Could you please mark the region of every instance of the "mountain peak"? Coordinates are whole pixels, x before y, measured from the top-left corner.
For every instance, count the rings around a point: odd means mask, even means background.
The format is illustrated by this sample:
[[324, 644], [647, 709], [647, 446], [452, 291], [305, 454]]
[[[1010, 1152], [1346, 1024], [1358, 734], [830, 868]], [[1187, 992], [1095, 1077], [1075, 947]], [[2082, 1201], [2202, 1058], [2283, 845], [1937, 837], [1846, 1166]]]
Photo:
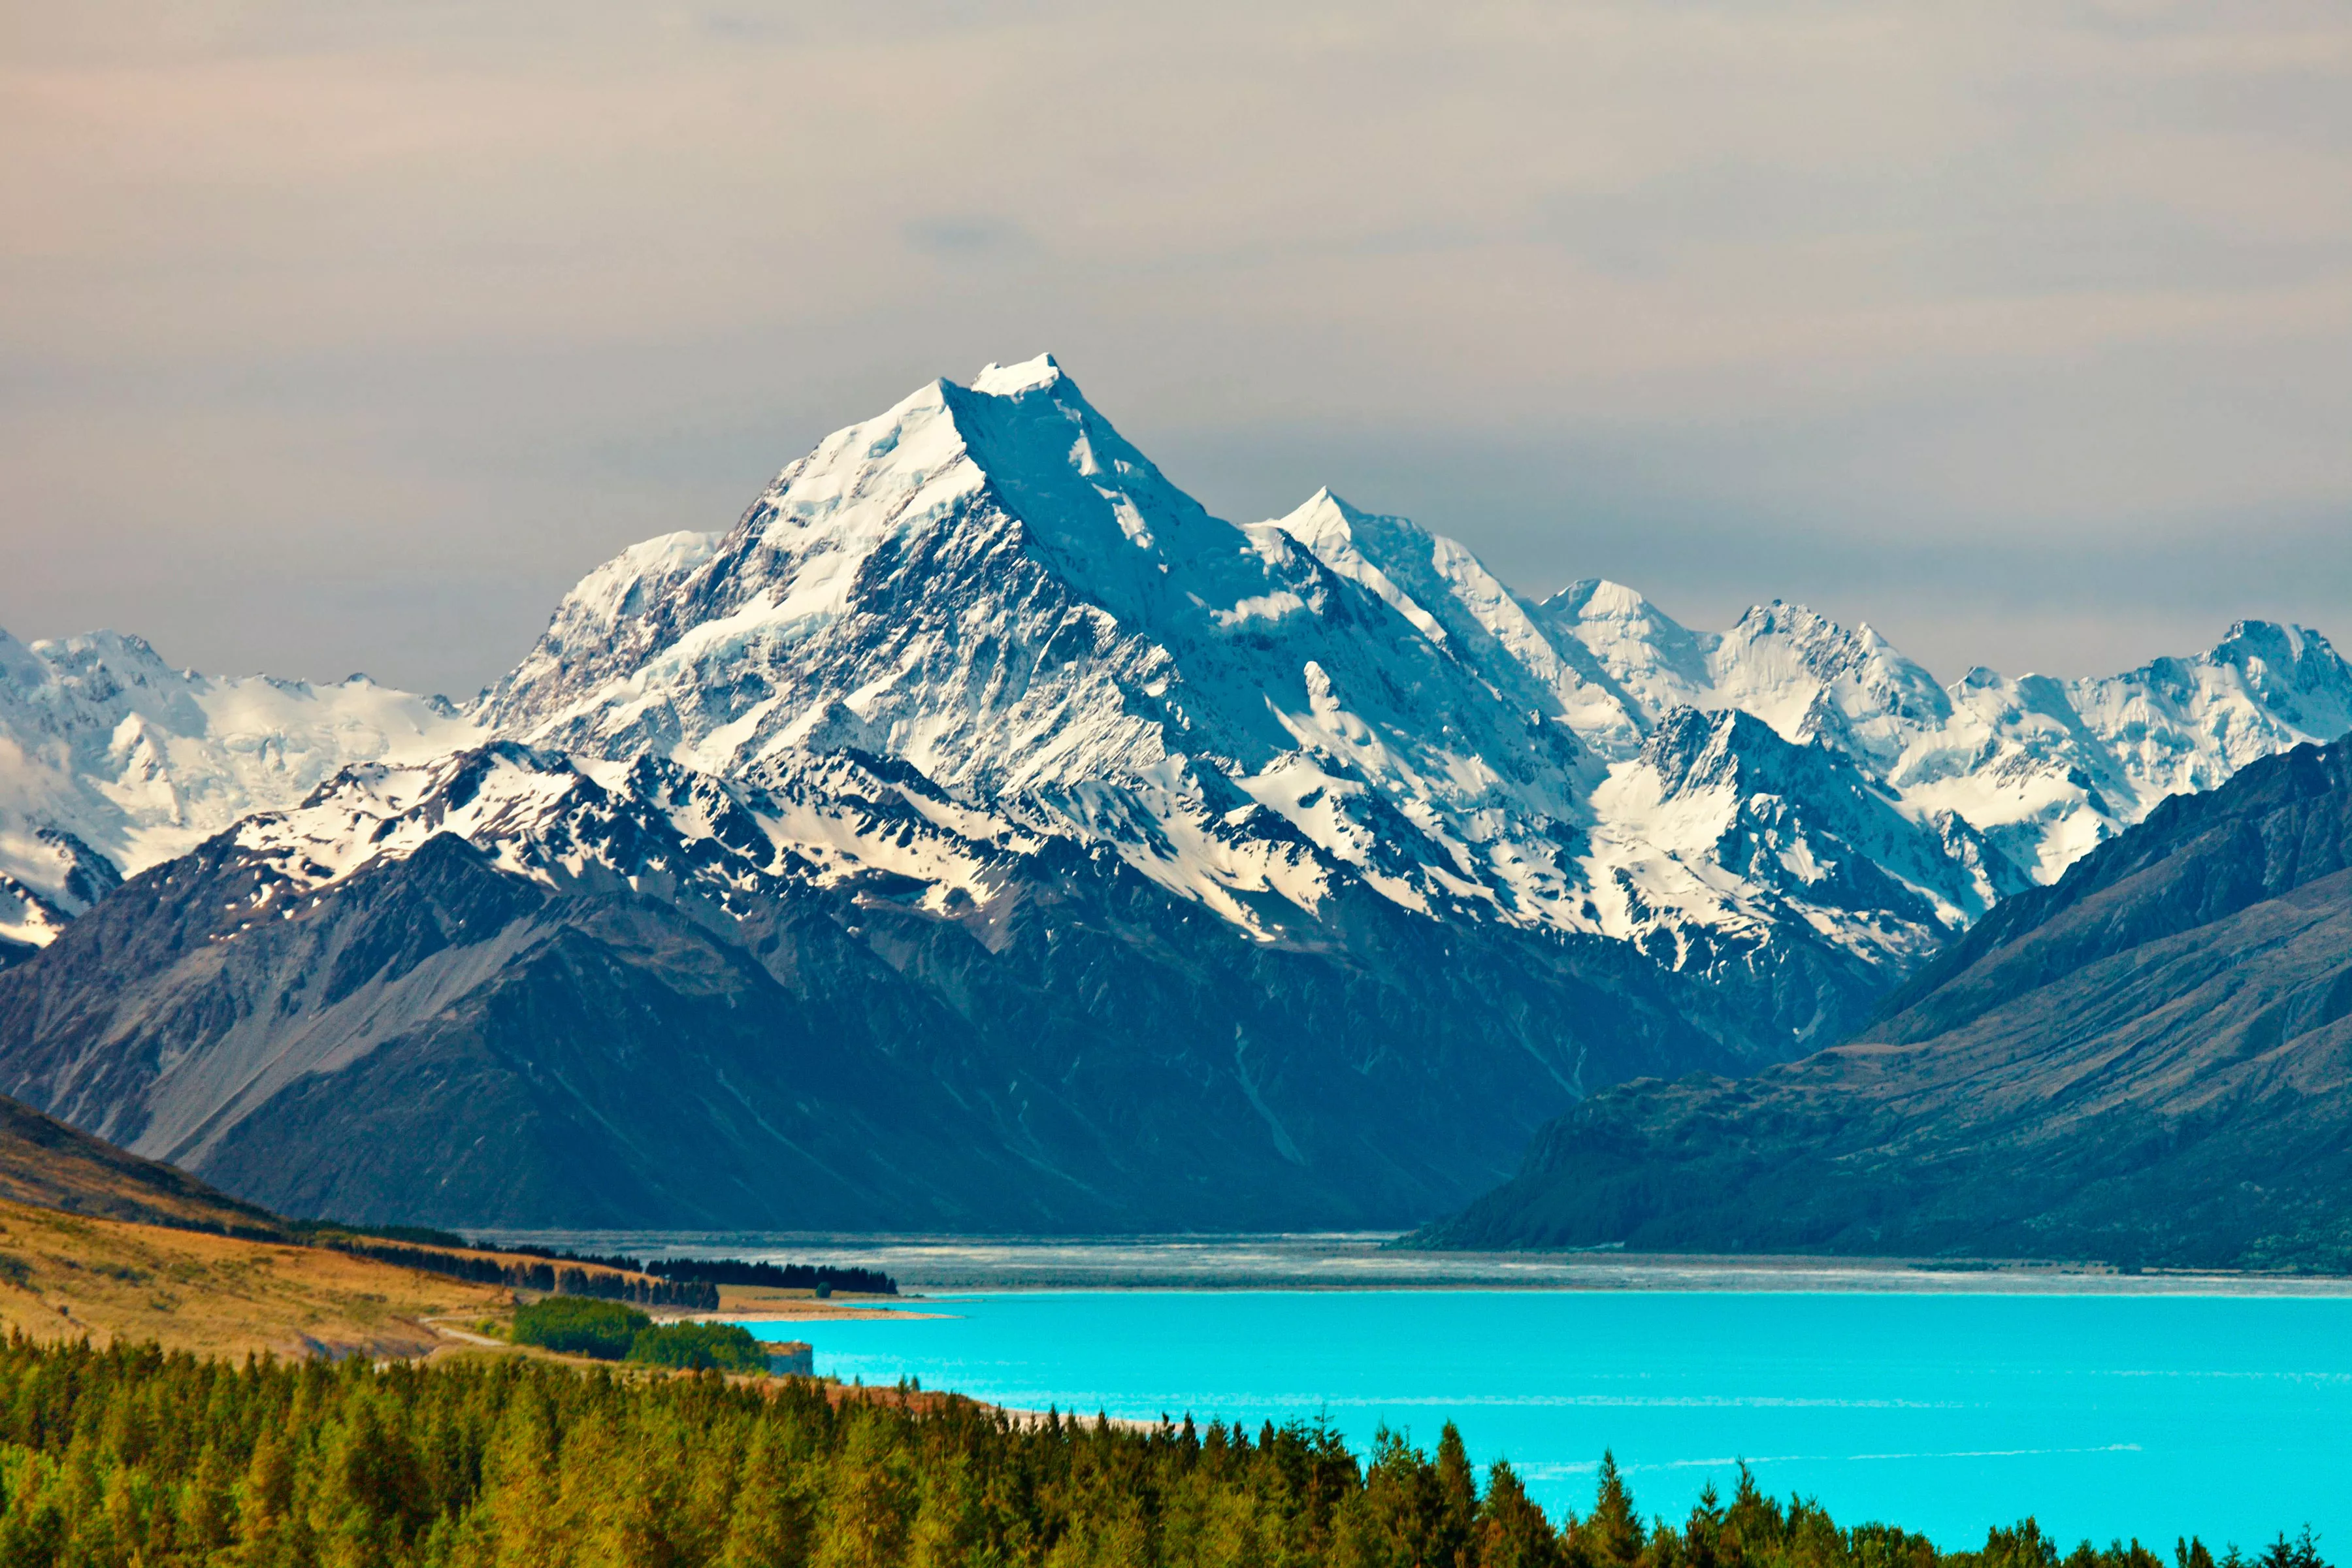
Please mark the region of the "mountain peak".
[[1655, 613], [1654, 608], [1639, 591], [1605, 578], [1585, 578], [1570, 584], [1540, 601], [1540, 607], [1555, 616], [1594, 620], [1621, 620]]
[[1340, 496], [1328, 485], [1320, 486], [1291, 516], [1300, 517], [1318, 512], [1332, 512], [1350, 522], [1365, 520], [1373, 515]]
[[1417, 539], [1428, 540], [1426, 532], [1409, 520], [1373, 513], [1359, 508], [1326, 486], [1320, 488], [1291, 512], [1273, 521], [1273, 526], [1316, 549], [1318, 541], [1361, 541], [1368, 524], [1378, 533], [1402, 533]]
[[1053, 354], [1046, 353], [1015, 364], [1004, 365], [991, 362], [974, 378], [969, 389], [974, 393], [997, 396], [1013, 396], [1030, 391], [1050, 387], [1067, 378]]

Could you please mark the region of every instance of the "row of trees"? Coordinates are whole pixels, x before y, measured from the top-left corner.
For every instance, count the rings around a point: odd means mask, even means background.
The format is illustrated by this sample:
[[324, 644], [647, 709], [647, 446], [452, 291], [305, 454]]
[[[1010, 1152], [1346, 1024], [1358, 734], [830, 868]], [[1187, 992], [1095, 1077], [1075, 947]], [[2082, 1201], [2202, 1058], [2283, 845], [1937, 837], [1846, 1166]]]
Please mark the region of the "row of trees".
[[[1116, 1428], [1101, 1421], [1021, 1421], [950, 1395], [833, 1390], [809, 1380], [731, 1384], [714, 1373], [633, 1382], [513, 1357], [429, 1365], [204, 1361], [148, 1348], [44, 1347], [13, 1337], [0, 1353], [0, 1563], [100, 1568], [194, 1564], [302, 1568], [309, 1564], [778, 1568], [1083, 1568], [1091, 1564], [1335, 1565], [1378, 1568], [2061, 1568], [2061, 1553], [2031, 1522], [1991, 1532], [1980, 1552], [1940, 1555], [1927, 1540], [1884, 1525], [1841, 1529], [1815, 1504], [1764, 1498], [1743, 1469], [1728, 1501], [1710, 1496], [1678, 1527], [1643, 1521], [1614, 1464], [1604, 1464], [1593, 1509], [1554, 1524], [1499, 1462], [1479, 1481], [1450, 1425], [1432, 1455], [1385, 1434], [1360, 1460], [1322, 1426]], [[2063, 1568], [2167, 1568], [2137, 1543], [2076, 1549]], [[2315, 1553], [2281, 1543], [2273, 1568], [2325, 1568]], [[2182, 1543], [2174, 1568], [2213, 1568], [2203, 1547]]]
[[497, 1250], [560, 1261], [593, 1265], [674, 1280], [737, 1286], [888, 1295], [899, 1293], [896, 1280], [885, 1272], [849, 1266], [776, 1263], [731, 1258], [657, 1258], [649, 1261], [630, 1256], [582, 1253], [513, 1244]]
[[719, 1305], [717, 1284], [705, 1281], [665, 1279], [623, 1273], [600, 1266], [590, 1267], [478, 1255], [324, 1231], [314, 1237], [319, 1245], [390, 1264], [469, 1281], [537, 1292], [626, 1301], [692, 1310], [716, 1310]]

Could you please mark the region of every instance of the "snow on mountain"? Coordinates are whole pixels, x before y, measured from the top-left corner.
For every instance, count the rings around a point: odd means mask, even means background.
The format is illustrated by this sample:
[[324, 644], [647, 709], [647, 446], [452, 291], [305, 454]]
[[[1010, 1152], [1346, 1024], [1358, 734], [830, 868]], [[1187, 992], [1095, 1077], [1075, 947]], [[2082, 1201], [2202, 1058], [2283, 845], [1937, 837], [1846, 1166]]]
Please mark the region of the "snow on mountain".
[[[729, 776], [748, 777], [774, 759], [846, 747], [902, 760], [960, 798], [1006, 803], [1055, 830], [1115, 840], [1137, 867], [1254, 926], [1241, 895], [1270, 889], [1311, 911], [1338, 866], [1417, 908], [1476, 903], [1500, 918], [1546, 924], [1567, 900], [1566, 858], [1589, 768], [1570, 727], [1501, 692], [1387, 598], [1330, 568], [1277, 524], [1238, 526], [1211, 516], [1130, 447], [1049, 358], [985, 372], [968, 388], [936, 382], [877, 418], [837, 433], [787, 469], [700, 564], [677, 575], [622, 562], [593, 575], [541, 646], [487, 703], [489, 723], [532, 743], [610, 758], [646, 752]], [[574, 648], [567, 629], [630, 602], [599, 647]]]
[[[679, 535], [638, 548], [583, 581], [530, 657], [490, 695], [485, 721], [530, 743], [610, 760], [647, 753], [745, 782], [842, 748], [904, 763], [941, 791], [1045, 835], [1113, 845], [1132, 865], [1264, 937], [1312, 919], [1338, 886], [1360, 880], [1410, 909], [1633, 940], [1676, 964], [1748, 973], [1759, 985], [1802, 947], [1883, 975], [2178, 789], [2337, 722], [2343, 709], [2308, 634], [2198, 664], [2237, 672], [2177, 699], [2168, 666], [2067, 689], [2074, 731], [2106, 738], [2068, 767], [2141, 781], [2129, 789], [2011, 799], [2040, 709], [1990, 714], [1979, 686], [1945, 689], [1869, 626], [1850, 630], [1797, 605], [1758, 605], [1724, 634], [1691, 632], [1626, 587], [1591, 581], [1530, 604], [1455, 542], [1320, 491], [1287, 517], [1241, 526], [1213, 517], [1159, 472], [1047, 357], [929, 386], [789, 466], [726, 536]], [[1703, 789], [1675, 762], [1699, 733], [1723, 760]], [[1748, 714], [1761, 725], [1685, 724], [1688, 711]], [[2157, 764], [2175, 742], [2209, 763]]]
[[1973, 669], [1946, 689], [1866, 625], [1852, 632], [1801, 606], [1776, 603], [1750, 609], [1730, 631], [1719, 635], [1685, 629], [1630, 589], [1594, 580], [1574, 584], [1533, 607], [1536, 620], [1558, 643], [1581, 646], [1623, 694], [1646, 731], [1678, 706], [1752, 713], [1785, 739], [1833, 748], [1893, 792], [1906, 812], [1925, 825], [1962, 822], [2032, 880], [2045, 882], [2173, 794], [2212, 788], [2248, 762], [2306, 742], [2324, 743], [2352, 731], [2352, 668], [2314, 630], [2242, 621], [2208, 654], [2159, 660], [2119, 676], [2071, 681]]
[[477, 735], [472, 723], [444, 702], [390, 690], [358, 676], [338, 685], [213, 678], [171, 668], [142, 639], [106, 632], [27, 645], [0, 631], [0, 939], [37, 947], [124, 876], [180, 854], [257, 808], [284, 805], [356, 759], [427, 758], [446, 753]]
[[1582, 654], [1581, 645], [1556, 646], [1533, 619], [1528, 607], [1464, 546], [1423, 529], [1406, 519], [1364, 513], [1326, 489], [1273, 525], [1299, 541], [1328, 568], [1368, 589], [1397, 611], [1423, 637], [1481, 675], [1503, 700], [1569, 729], [1603, 755], [1630, 752], [1640, 745], [1646, 725], [1622, 695]]
[[1804, 606], [1779, 603], [1752, 607], [1726, 634], [1695, 633], [1678, 625], [1631, 589], [1597, 580], [1574, 584], [1534, 607], [1537, 619], [1557, 640], [1586, 649], [1626, 697], [1645, 731], [1677, 707], [1748, 711], [1790, 741], [1822, 740], [1882, 773], [1892, 766], [1914, 731], [1943, 722], [1950, 714], [1951, 702], [1926, 670], [1901, 654], [1867, 625], [1851, 632]]
[[[730, 827], [698, 876], [902, 876], [936, 901], [982, 898], [991, 858], [1061, 841], [1103, 850], [1262, 940], [1309, 939], [1336, 898], [1360, 887], [1423, 914], [1627, 941], [1666, 965], [1749, 987], [1800, 1042], [1852, 1004], [2011, 891], [2046, 879], [2174, 792], [2210, 787], [2254, 757], [2352, 731], [2352, 670], [2316, 633], [2249, 621], [2209, 653], [2094, 681], [1971, 673], [1946, 689], [1878, 635], [1776, 600], [1719, 634], [1688, 629], [1626, 586], [1587, 580], [1538, 603], [1517, 595], [1461, 544], [1320, 491], [1286, 517], [1246, 525], [1214, 518], [1155, 468], [1046, 357], [928, 386], [790, 464], [730, 531], [674, 533], [631, 548], [580, 582], [529, 655], [468, 714], [361, 680], [324, 688], [171, 671], [143, 643], [106, 634], [27, 647], [0, 635], [0, 942], [37, 945], [115, 881], [256, 811], [278, 813], [259, 832], [326, 876], [447, 826], [536, 878], [625, 874], [557, 846], [620, 800], [683, 799]], [[466, 774], [468, 805], [444, 759], [495, 737], [520, 744]]]
[[500, 869], [559, 891], [618, 889], [695, 893], [724, 909], [737, 894], [771, 894], [797, 883], [826, 888], [866, 878], [897, 879], [915, 891], [914, 903], [939, 912], [986, 903], [1010, 858], [1034, 851], [1042, 841], [1018, 826], [953, 801], [910, 771], [842, 752], [812, 759], [797, 774], [772, 773], [768, 788], [734, 784], [646, 754], [625, 762], [587, 762], [506, 741], [425, 763], [352, 764], [291, 808], [255, 814], [236, 826], [232, 843], [263, 870], [253, 902], [284, 919], [296, 908], [282, 900], [317, 894], [381, 862], [405, 859], [439, 834], [455, 834], [485, 852]]
[[2307, 742], [2325, 743], [2352, 731], [2352, 666], [2315, 630], [2244, 620], [2205, 655], [2161, 658], [2124, 675], [2068, 682], [2032, 676], [2014, 680], [1979, 668], [1952, 686], [1953, 717], [1944, 727], [1916, 736], [1890, 778], [1907, 798], [1958, 812], [2043, 882], [2174, 795], [2215, 787], [2249, 762]]
[[1787, 742], [1760, 719], [1735, 708], [1708, 713], [1685, 706], [1665, 715], [1637, 758], [1614, 769], [1596, 796], [1600, 821], [1588, 867], [1603, 931], [1651, 949], [1660, 940], [1672, 943], [1672, 967], [1705, 969], [1742, 946], [1761, 946], [1791, 923], [1839, 933], [1846, 949], [1895, 971], [1923, 957], [1940, 934], [1971, 922], [1998, 899], [2031, 885], [2025, 876], [1957, 816], [1921, 822], [1894, 793], [1824, 745]]

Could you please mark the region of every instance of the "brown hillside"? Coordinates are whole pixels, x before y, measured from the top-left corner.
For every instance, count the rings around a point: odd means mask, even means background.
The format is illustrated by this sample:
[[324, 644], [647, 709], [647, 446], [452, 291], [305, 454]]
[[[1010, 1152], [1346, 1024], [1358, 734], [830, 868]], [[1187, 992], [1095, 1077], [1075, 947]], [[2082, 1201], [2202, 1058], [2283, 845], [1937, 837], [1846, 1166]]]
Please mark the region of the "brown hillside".
[[268, 1211], [227, 1196], [174, 1167], [134, 1155], [5, 1097], [0, 1095], [0, 1200], [69, 1213], [149, 1224], [185, 1226], [259, 1237], [286, 1236], [284, 1222]]
[[235, 1356], [265, 1351], [283, 1355], [416, 1356], [451, 1342], [424, 1320], [449, 1315], [463, 1321], [499, 1312], [511, 1293], [317, 1248], [61, 1212], [0, 1201], [0, 1331], [16, 1328], [37, 1339], [154, 1340], [171, 1349]]

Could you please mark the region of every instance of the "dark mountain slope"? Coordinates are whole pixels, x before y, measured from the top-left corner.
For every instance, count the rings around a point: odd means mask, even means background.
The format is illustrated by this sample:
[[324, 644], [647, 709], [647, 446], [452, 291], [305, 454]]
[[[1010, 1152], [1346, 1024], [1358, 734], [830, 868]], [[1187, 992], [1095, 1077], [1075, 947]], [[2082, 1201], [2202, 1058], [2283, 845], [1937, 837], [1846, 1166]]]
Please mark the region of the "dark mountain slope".
[[5, 1097], [0, 1097], [0, 1200], [86, 1215], [255, 1237], [279, 1237], [288, 1233], [275, 1215], [232, 1198], [173, 1166], [133, 1155]]
[[2352, 1268], [2352, 744], [2258, 761], [2210, 795], [2176, 798], [2072, 869], [2058, 884], [2007, 901], [1905, 990], [1860, 1040], [1749, 1078], [1636, 1081], [1595, 1096], [1544, 1130], [1517, 1177], [1421, 1238], [1438, 1246], [1623, 1245], [1633, 1248], [2063, 1257], [2179, 1266]]
[[[1100, 851], [1053, 838], [994, 855], [972, 898], [870, 868], [835, 876], [773, 843], [766, 828], [809, 802], [747, 796], [648, 762], [607, 788], [551, 754], [500, 745], [461, 760], [394, 805], [343, 785], [135, 879], [0, 981], [0, 1087], [280, 1211], [450, 1225], [1079, 1229], [1398, 1224], [1447, 1210], [1507, 1173], [1509, 1153], [1585, 1084], [1734, 1057], [1690, 1022], [1706, 1000], [1621, 945], [1495, 927], [1452, 928], [1344, 889], [1278, 942], [1255, 940]], [[908, 806], [944, 809], [913, 782], [862, 773], [860, 834], [908, 855], [981, 854]], [[351, 842], [395, 847], [331, 876]]]

